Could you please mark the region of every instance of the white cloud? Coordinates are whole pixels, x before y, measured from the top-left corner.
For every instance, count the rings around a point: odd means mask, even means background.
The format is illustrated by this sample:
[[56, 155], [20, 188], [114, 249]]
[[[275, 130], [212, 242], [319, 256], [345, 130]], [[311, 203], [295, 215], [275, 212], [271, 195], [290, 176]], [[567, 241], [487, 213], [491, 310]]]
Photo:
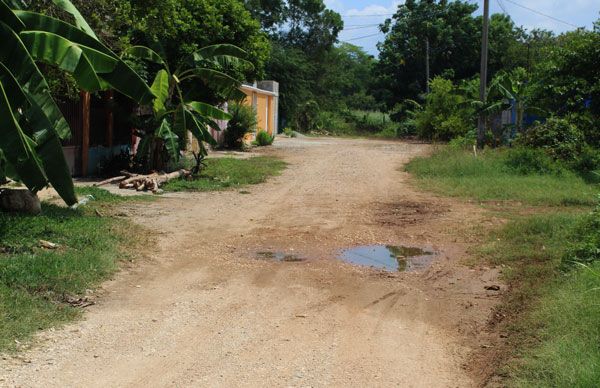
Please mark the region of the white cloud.
[[345, 16], [357, 16], [378, 15], [386, 15], [395, 13], [397, 9], [398, 5], [404, 3], [404, 1], [392, 1], [388, 7], [380, 5], [372, 4], [368, 5], [362, 9], [352, 8], [346, 12]]

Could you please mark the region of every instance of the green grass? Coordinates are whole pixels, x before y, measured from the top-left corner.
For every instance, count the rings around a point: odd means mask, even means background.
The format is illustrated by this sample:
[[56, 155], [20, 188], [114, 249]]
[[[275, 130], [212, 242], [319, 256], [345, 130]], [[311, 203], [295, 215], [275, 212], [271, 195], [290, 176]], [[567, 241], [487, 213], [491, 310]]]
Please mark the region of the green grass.
[[265, 182], [269, 177], [277, 175], [285, 168], [286, 163], [279, 159], [274, 157], [259, 156], [246, 159], [225, 158], [207, 159], [206, 166], [202, 171], [200, 175], [191, 180], [178, 180], [172, 181], [163, 186], [164, 191], [209, 191], [222, 190], [230, 188], [240, 188], [249, 185], [261, 183]]
[[566, 170], [555, 174], [515, 174], [507, 165], [507, 152], [501, 151], [489, 150], [475, 157], [472, 152], [443, 148], [430, 157], [417, 158], [407, 165], [407, 170], [419, 178], [419, 184], [425, 189], [449, 196], [470, 198], [482, 201], [517, 201], [532, 205], [559, 206], [579, 205], [590, 206], [594, 204], [596, 194], [600, 189], [596, 186], [588, 184], [579, 176]]
[[500, 323], [500, 330], [509, 333], [505, 363], [501, 366], [505, 373], [507, 386], [541, 387], [595, 387], [600, 379], [600, 277], [600, 262], [593, 262], [589, 268], [565, 267], [564, 263], [583, 252], [593, 259], [599, 250], [598, 210], [588, 216], [588, 211], [596, 202], [596, 195], [600, 190], [599, 185], [589, 184], [564, 168], [548, 173], [520, 173], [507, 163], [510, 155], [505, 151], [487, 151], [475, 158], [472, 153], [443, 147], [429, 157], [416, 159], [406, 169], [416, 176], [418, 184], [437, 193], [482, 201], [505, 201], [502, 208], [493, 208], [497, 215], [508, 220], [504, 226], [482, 237], [483, 242], [472, 250], [478, 259], [501, 267], [503, 279], [510, 285], [496, 316], [505, 317]]
[[595, 263], [589, 267], [575, 270], [565, 275], [546, 288], [543, 296], [527, 320], [538, 329], [536, 335], [539, 339], [537, 344], [523, 353], [521, 359], [511, 365], [510, 373], [515, 386], [528, 387], [597, 387], [600, 379], [600, 263]]
[[[46, 203], [42, 205], [43, 213], [39, 216], [20, 215], [0, 213], [0, 350], [13, 350], [17, 342], [25, 340], [38, 330], [56, 326], [79, 315], [79, 310], [65, 303], [66, 297], [85, 294], [86, 289], [93, 288], [116, 271], [120, 260], [128, 257], [128, 252], [122, 247], [134, 245], [134, 234], [136, 230], [130, 224], [105, 215], [100, 217], [96, 211], [107, 212], [113, 204], [127, 200], [100, 189], [81, 189], [80, 193], [93, 194], [96, 200], [76, 211]], [[59, 244], [58, 249], [48, 250], [40, 247], [39, 239]]]

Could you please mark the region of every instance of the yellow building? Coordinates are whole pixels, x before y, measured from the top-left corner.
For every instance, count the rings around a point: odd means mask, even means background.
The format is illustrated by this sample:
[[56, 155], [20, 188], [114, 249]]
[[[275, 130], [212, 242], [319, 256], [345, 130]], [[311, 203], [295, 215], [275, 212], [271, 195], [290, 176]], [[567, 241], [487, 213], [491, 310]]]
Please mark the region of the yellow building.
[[279, 84], [274, 81], [260, 81], [253, 84], [245, 84], [240, 88], [246, 95], [244, 104], [253, 107], [257, 115], [257, 131], [265, 131], [272, 135], [277, 134], [278, 130]]

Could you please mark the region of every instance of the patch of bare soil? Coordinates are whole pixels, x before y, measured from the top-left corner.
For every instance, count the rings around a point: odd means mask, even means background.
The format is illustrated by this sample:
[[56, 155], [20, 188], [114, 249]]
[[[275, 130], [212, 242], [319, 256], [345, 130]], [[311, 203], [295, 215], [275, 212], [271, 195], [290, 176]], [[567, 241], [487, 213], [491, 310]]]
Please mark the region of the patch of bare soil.
[[[478, 206], [424, 194], [413, 189], [400, 167], [414, 156], [428, 153], [427, 145], [387, 141], [301, 138], [276, 140], [276, 146], [264, 152], [282, 157], [291, 165], [280, 177], [247, 189], [251, 194], [241, 195], [236, 191], [166, 195], [159, 201], [130, 206], [122, 211], [157, 233], [158, 243], [146, 264], [124, 272], [103, 287], [104, 297], [88, 308], [84, 320], [40, 335], [40, 341], [31, 351], [0, 361], [0, 385], [31, 387], [258, 386], [358, 386], [465, 387], [480, 385], [485, 379], [471, 363], [482, 350], [492, 347], [497, 339], [486, 330], [486, 323], [502, 291], [488, 287], [497, 283], [498, 270], [481, 266], [469, 267], [463, 265], [470, 242], [477, 238], [473, 226], [493, 223]], [[390, 273], [343, 263], [336, 258], [344, 248], [376, 244], [428, 247], [440, 255], [426, 271], [406, 273]], [[284, 252], [304, 259], [286, 261], [258, 259], [259, 252]]]

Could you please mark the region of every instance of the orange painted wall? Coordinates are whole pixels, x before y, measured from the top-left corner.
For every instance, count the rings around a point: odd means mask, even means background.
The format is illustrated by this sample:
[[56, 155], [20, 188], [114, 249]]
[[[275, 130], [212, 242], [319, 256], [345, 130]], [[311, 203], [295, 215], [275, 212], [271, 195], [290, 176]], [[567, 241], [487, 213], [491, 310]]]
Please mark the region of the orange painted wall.
[[257, 99], [257, 104], [256, 108], [257, 114], [258, 124], [257, 126], [259, 131], [262, 130], [264, 131], [268, 129], [268, 121], [267, 112], [268, 96], [260, 94], [258, 94]]

